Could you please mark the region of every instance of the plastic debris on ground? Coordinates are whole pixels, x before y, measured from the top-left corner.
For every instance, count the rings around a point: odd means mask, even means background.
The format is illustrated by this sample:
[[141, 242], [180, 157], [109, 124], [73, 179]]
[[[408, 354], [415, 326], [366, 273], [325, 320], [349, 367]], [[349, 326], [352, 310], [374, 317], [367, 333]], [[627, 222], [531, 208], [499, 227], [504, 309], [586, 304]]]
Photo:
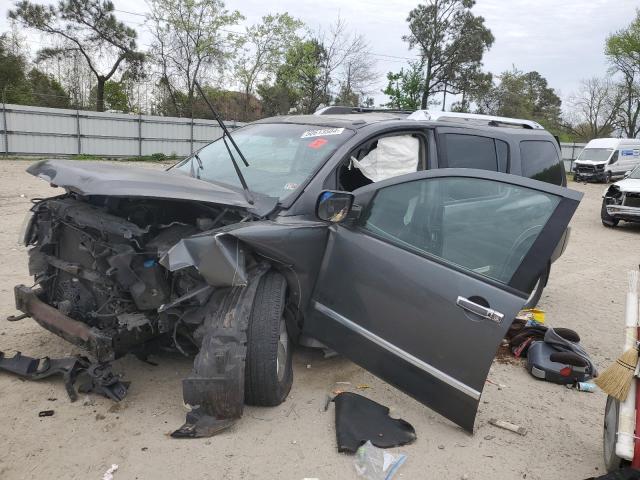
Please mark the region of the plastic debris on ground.
[[113, 474], [118, 470], [119, 466], [116, 464], [112, 464], [110, 468], [105, 472], [103, 476], [103, 480], [113, 480], [114, 478]]
[[376, 447], [385, 448], [394, 447], [411, 443], [416, 439], [415, 428], [405, 420], [389, 417], [389, 408], [365, 397], [351, 392], [344, 392], [334, 397], [335, 409], [336, 438], [339, 452], [355, 453], [360, 445], [370, 440]]
[[391, 480], [405, 461], [407, 457], [404, 453], [393, 454], [376, 447], [369, 441], [368, 441], [357, 449], [354, 464], [358, 476], [362, 477], [368, 480]]

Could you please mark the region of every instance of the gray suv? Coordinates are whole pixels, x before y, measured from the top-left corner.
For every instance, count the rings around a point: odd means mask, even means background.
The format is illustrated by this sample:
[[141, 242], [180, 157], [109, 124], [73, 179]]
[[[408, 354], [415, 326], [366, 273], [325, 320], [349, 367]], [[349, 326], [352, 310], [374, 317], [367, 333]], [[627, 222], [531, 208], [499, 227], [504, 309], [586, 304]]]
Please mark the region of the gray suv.
[[217, 140], [165, 171], [77, 161], [46, 160], [28, 167], [28, 172], [64, 189], [60, 196], [35, 200], [24, 239], [36, 285], [15, 287], [16, 306], [45, 328], [86, 349], [100, 362], [108, 362], [128, 353], [144, 355], [156, 347], [171, 347], [194, 357], [193, 371], [183, 382], [184, 402], [195, 407], [176, 436], [207, 436], [224, 429], [241, 416], [243, 404], [276, 405], [284, 401], [292, 384], [292, 344], [317, 345], [337, 351], [472, 432], [478, 403], [495, 351], [516, 313], [544, 287], [551, 262], [566, 242], [566, 229], [582, 195], [568, 190], [557, 144], [549, 133], [532, 122], [493, 117], [369, 112], [345, 113], [326, 111], [319, 115], [274, 117], [253, 123]]

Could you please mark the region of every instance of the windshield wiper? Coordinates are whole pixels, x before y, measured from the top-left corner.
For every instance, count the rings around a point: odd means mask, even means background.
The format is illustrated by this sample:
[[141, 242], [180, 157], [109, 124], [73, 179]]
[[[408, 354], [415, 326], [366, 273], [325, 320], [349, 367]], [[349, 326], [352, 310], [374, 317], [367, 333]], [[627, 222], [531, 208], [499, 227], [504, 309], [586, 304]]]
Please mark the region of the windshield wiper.
[[196, 158], [198, 165], [198, 173], [194, 172], [193, 165], [193, 161], [190, 162], [190, 175], [191, 177], [195, 177], [200, 180], [200, 173], [204, 168], [203, 163], [199, 156], [197, 152], [195, 152], [192, 158]]
[[237, 175], [243, 188], [244, 194], [246, 199], [249, 204], [253, 205], [254, 201], [253, 196], [250, 191], [244, 177], [228, 144], [225, 137], [227, 137], [243, 162], [248, 168], [249, 164], [234, 140], [226, 126], [219, 116], [214, 108], [207, 98], [198, 82], [194, 80], [194, 84], [218, 123], [223, 132], [222, 138]]

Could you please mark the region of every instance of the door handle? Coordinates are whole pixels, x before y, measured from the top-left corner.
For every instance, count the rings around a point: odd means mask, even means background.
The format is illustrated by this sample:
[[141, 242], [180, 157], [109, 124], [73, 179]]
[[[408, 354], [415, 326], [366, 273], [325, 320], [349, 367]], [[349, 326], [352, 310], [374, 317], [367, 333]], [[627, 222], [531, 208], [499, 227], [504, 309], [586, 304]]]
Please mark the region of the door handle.
[[457, 297], [456, 304], [462, 308], [478, 316], [491, 321], [497, 324], [501, 324], [504, 318], [504, 314], [495, 310], [476, 303], [468, 299], [461, 296]]

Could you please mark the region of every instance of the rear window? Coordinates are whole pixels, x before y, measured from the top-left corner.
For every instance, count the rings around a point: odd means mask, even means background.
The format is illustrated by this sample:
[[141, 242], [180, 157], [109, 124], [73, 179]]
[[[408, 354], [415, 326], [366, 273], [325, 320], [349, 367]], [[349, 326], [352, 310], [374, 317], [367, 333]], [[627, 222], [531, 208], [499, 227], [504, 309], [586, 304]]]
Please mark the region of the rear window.
[[446, 151], [445, 167], [452, 168], [473, 168], [494, 171], [507, 172], [508, 158], [508, 145], [502, 141], [487, 137], [473, 135], [459, 134], [443, 134], [444, 138]]
[[554, 144], [547, 141], [524, 141], [520, 142], [520, 147], [522, 170], [522, 176], [558, 185], [563, 185], [563, 166], [559, 158]]

